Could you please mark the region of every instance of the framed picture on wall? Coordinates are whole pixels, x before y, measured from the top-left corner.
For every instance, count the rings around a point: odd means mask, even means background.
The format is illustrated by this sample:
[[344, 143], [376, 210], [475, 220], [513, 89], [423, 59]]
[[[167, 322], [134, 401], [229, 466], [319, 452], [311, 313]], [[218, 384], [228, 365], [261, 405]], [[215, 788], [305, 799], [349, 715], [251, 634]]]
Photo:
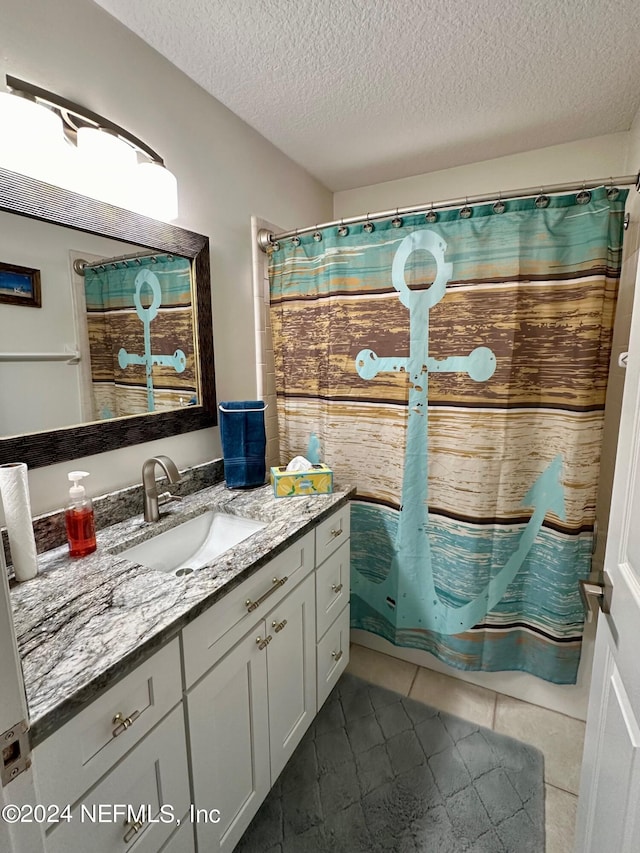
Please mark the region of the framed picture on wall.
[[41, 308], [41, 293], [40, 270], [5, 263], [0, 261], [0, 303]]

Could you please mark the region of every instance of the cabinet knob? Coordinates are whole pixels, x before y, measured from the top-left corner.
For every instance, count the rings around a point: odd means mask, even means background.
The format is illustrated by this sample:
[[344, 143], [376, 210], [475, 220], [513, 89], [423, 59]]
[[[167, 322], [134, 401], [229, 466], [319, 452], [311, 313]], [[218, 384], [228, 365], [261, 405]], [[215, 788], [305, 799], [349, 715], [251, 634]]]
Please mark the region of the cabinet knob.
[[116, 727], [112, 730], [112, 735], [114, 738], [118, 736], [128, 729], [138, 718], [140, 715], [140, 710], [134, 710], [129, 716], [125, 717], [119, 712], [113, 717], [112, 722]]
[[279, 580], [276, 576], [272, 580], [272, 587], [256, 600], [247, 599], [245, 602], [248, 612], [252, 612], [260, 606], [266, 599], [287, 582], [288, 578], [289, 577], [285, 576]]
[[269, 635], [263, 639], [259, 636], [255, 639], [259, 650], [264, 650], [271, 641], [272, 641], [273, 637]]
[[139, 820], [130, 824], [126, 823], [125, 825], [130, 827], [123, 837], [124, 843], [129, 843], [142, 829], [145, 825], [145, 822]]
[[336, 537], [342, 534], [343, 530], [341, 528], [339, 529], [331, 529], [330, 532], [331, 536]]
[[335, 661], [336, 663], [341, 659], [343, 655], [343, 651], [341, 650], [337, 652], [332, 652], [332, 657]]
[[337, 595], [343, 588], [343, 584], [341, 583], [339, 584], [332, 584], [331, 590], [332, 589]]
[[275, 629], [275, 633], [278, 633], [284, 629], [284, 628], [287, 624], [287, 620], [286, 619], [279, 622], [274, 620], [272, 623], [272, 627]]

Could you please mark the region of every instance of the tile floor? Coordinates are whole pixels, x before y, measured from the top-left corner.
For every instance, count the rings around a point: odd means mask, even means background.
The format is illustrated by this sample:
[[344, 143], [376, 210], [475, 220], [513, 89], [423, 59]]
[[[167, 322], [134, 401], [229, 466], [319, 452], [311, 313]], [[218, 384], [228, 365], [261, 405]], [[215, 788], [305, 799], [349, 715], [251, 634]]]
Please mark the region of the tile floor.
[[352, 645], [348, 671], [355, 675], [499, 732], [532, 744], [543, 752], [545, 759], [546, 819], [546, 853], [572, 853], [573, 845], [579, 778], [585, 727], [584, 723], [555, 712], [497, 693], [380, 653], [358, 645]]

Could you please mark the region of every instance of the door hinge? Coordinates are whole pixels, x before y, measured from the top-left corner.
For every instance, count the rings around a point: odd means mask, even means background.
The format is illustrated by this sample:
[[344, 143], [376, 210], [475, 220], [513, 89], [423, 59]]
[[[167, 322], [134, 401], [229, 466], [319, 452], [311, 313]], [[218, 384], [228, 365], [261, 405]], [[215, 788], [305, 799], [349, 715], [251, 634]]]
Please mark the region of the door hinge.
[[31, 766], [31, 752], [28, 734], [28, 725], [25, 720], [21, 721], [0, 735], [0, 747], [2, 751], [2, 760], [0, 764], [0, 780], [3, 787], [14, 779]]

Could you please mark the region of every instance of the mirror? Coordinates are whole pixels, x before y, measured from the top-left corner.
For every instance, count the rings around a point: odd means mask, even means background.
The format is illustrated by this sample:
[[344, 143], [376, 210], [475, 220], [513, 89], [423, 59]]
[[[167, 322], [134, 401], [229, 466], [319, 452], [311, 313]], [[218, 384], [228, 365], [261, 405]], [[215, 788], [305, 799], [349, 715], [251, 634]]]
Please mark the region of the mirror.
[[204, 236], [87, 198], [0, 168], [0, 462], [21, 461], [36, 467], [215, 425], [216, 415], [208, 239]]

